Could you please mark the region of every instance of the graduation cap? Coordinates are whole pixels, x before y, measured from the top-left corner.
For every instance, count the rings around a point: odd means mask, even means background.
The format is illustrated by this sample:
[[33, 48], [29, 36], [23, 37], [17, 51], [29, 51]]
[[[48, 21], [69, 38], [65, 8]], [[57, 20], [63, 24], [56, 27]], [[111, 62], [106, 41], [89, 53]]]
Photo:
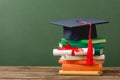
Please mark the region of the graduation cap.
[[[88, 18], [75, 18], [77, 19], [65, 20], [52, 22], [50, 23], [58, 25], [63, 26], [64, 30], [64, 37], [67, 39], [74, 40], [89, 39], [88, 43], [88, 47], [87, 56], [86, 64], [91, 66], [92, 64], [93, 66], [93, 50], [92, 39], [90, 38], [95, 38], [97, 37], [96, 26], [98, 24], [108, 23], [108, 21], [99, 20]], [[74, 49], [73, 47], [72, 53], [74, 54]], [[68, 48], [70, 46], [69, 44]]]
[[50, 22], [52, 24], [58, 25], [63, 27], [63, 34], [64, 38], [68, 39], [69, 40], [77, 40], [88, 39], [89, 29], [89, 25], [87, 24], [81, 23], [84, 22], [88, 22], [92, 24], [92, 27], [91, 38], [96, 38], [97, 36], [96, 26], [97, 24], [101, 24], [108, 23], [108, 21], [100, 20], [98, 20], [90, 18], [74, 18], [76, 19], [65, 20]]

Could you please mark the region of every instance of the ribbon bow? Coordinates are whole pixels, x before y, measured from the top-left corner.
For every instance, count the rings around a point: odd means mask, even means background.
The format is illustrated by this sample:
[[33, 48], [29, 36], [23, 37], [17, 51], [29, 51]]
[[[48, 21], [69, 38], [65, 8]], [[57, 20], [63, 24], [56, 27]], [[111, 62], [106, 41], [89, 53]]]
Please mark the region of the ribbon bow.
[[82, 49], [77, 47], [73, 48], [68, 42], [66, 42], [66, 46], [62, 47], [63, 48], [58, 48], [58, 50], [72, 50], [71, 55], [74, 56], [75, 56], [75, 52], [80, 52], [84, 50]]

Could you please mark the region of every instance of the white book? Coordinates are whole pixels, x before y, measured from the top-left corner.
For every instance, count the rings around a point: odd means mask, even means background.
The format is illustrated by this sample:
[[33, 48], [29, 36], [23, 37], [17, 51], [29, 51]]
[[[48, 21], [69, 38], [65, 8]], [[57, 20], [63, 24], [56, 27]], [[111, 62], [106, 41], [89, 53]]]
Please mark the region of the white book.
[[[63, 55], [65, 56], [61, 56], [60, 59], [67, 60], [86, 60], [86, 57], [88, 56], [75, 56]], [[96, 60], [104, 60], [105, 59], [105, 55], [103, 54], [98, 56], [93, 56], [93, 59]]]

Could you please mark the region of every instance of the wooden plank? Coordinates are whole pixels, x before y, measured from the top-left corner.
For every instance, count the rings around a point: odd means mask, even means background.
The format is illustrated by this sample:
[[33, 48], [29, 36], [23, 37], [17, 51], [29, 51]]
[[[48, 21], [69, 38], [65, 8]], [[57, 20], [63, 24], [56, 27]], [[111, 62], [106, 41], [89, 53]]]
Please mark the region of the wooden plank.
[[48, 67], [49, 66], [0, 66], [0, 71], [20, 71], [21, 72], [30, 71], [34, 72], [32, 71], [36, 72], [47, 71], [53, 71], [61, 69], [59, 68], [61, 67], [56, 67], [52, 66]]
[[105, 67], [103, 71], [105, 73], [101, 76], [68, 76], [58, 75], [59, 68], [60, 69], [61, 69], [60, 67], [56, 67], [52, 66], [51, 67], [47, 66], [0, 66], [0, 80], [81, 80], [79, 79], [84, 80], [103, 80], [101, 79], [108, 80], [119, 80], [120, 78], [120, 67]]

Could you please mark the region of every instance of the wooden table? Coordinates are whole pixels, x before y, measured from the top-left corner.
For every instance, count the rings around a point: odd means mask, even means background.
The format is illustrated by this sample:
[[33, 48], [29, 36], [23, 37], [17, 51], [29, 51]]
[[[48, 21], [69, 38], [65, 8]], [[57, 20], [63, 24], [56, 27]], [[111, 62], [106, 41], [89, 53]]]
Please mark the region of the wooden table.
[[104, 74], [101, 76], [68, 76], [58, 75], [58, 70], [59, 72], [60, 67], [50, 66], [51, 67], [47, 66], [0, 66], [0, 80], [120, 80], [120, 67], [105, 67], [104, 70]]

